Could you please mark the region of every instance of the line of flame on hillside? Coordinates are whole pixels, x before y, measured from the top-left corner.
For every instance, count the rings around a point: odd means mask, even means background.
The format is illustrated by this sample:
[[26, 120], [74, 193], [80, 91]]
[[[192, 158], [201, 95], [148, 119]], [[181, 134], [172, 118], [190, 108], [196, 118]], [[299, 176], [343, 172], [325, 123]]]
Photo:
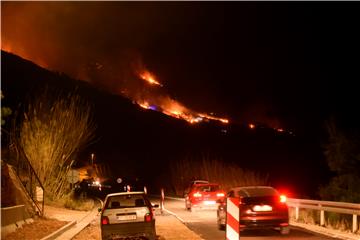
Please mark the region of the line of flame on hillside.
[[[229, 120], [225, 118], [218, 117], [205, 113], [201, 113], [191, 110], [183, 105], [177, 101], [170, 98], [161, 98], [160, 102], [159, 99], [151, 101], [151, 99], [143, 100], [136, 100], [133, 102], [137, 104], [142, 108], [151, 110], [161, 112], [167, 115], [178, 119], [182, 119], [192, 124], [199, 123], [205, 121], [216, 121], [220, 122], [224, 124], [228, 124]], [[164, 86], [158, 81], [157, 81], [155, 76], [148, 71], [144, 70], [139, 76], [143, 80], [144, 80], [151, 85], [156, 85], [162, 87]], [[282, 128], [276, 127], [272, 128], [279, 133], [283, 133], [285, 132], [291, 135], [295, 134], [291, 131], [287, 131]], [[249, 129], [253, 129], [257, 128], [257, 125], [253, 123], [250, 123], [247, 125]]]
[[[154, 100], [149, 99], [145, 100], [135, 100], [134, 102], [142, 108], [161, 112], [167, 115], [175, 118], [182, 119], [192, 124], [199, 123], [205, 121], [218, 121], [225, 124], [229, 124], [229, 120], [225, 118], [216, 117], [208, 114], [203, 113], [199, 113], [190, 109], [186, 107], [182, 104], [177, 101], [170, 98], [161, 98], [161, 100], [158, 99]], [[157, 80], [155, 76], [148, 71], [146, 69], [137, 75], [142, 79], [151, 85], [156, 85], [162, 87], [164, 86]]]
[[[135, 101], [136, 104], [145, 109], [161, 112], [167, 115], [175, 118], [184, 120], [192, 124], [199, 123], [205, 121], [218, 121], [222, 123], [227, 124], [229, 123], [229, 120], [225, 118], [221, 118], [210, 115], [209, 114], [199, 113], [192, 111], [186, 108], [174, 100], [174, 104], [164, 108], [163, 106], [154, 105], [146, 101]], [[168, 105], [170, 104], [166, 104], [164, 105]]]

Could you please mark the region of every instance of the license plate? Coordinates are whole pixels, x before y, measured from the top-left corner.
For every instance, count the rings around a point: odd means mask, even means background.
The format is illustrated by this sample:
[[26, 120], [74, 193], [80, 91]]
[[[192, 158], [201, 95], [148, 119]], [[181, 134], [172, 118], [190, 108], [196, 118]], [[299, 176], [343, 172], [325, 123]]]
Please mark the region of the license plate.
[[117, 216], [117, 220], [123, 221], [128, 220], [136, 220], [136, 215], [134, 214], [130, 215], [123, 215]]
[[254, 211], [261, 211], [259, 212], [264, 211], [272, 211], [272, 206], [266, 205], [255, 205], [253, 208]]
[[207, 205], [213, 205], [217, 202], [213, 201], [204, 201], [204, 204]]

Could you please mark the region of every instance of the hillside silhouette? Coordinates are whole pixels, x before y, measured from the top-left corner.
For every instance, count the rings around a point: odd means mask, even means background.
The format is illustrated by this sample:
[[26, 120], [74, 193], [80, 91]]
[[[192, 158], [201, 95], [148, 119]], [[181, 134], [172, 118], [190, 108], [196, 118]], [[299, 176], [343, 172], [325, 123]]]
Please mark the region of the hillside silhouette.
[[[1, 103], [20, 113], [29, 100], [35, 97], [47, 88], [65, 93], [74, 90], [93, 105], [94, 119], [97, 125], [96, 140], [79, 155], [76, 165], [79, 166], [88, 164], [92, 151], [96, 154], [95, 163], [106, 163], [111, 169], [113, 177], [128, 175], [140, 176], [153, 186], [166, 180], [168, 169], [174, 161], [186, 158], [196, 161], [206, 158], [210, 159], [214, 158], [229, 163], [236, 163], [242, 168], [269, 175], [270, 183], [275, 186], [288, 188], [296, 196], [316, 197], [317, 189], [319, 185], [327, 182], [329, 175], [319, 140], [303, 136], [293, 136], [277, 132], [273, 129], [262, 127], [250, 130], [246, 125], [234, 124], [225, 125], [217, 122], [208, 122], [192, 125], [182, 120], [176, 119], [155, 111], [147, 110], [141, 108], [130, 100], [122, 96], [111, 94], [84, 81], [73, 79], [62, 73], [51, 71], [40, 67], [31, 62], [10, 53], [1, 51], [2, 91], [5, 97]], [[2, 141], [2, 148], [6, 147], [7, 141]], [[10, 127], [8, 122], [5, 128]]]

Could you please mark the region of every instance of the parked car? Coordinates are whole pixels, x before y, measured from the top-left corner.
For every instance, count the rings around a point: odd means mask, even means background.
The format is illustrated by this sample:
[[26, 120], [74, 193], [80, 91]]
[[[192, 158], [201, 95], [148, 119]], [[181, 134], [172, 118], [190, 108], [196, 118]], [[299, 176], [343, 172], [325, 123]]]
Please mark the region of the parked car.
[[153, 206], [146, 196], [144, 192], [120, 192], [118, 193], [108, 194], [105, 199], [103, 208], [98, 210], [101, 211], [101, 218], [100, 222], [102, 239], [134, 238], [143, 238], [151, 240], [156, 240], [155, 221], [155, 213], [153, 207], [158, 207], [158, 205]]
[[198, 184], [193, 184], [190, 190], [186, 195], [185, 193], [185, 208], [190, 211], [194, 209], [216, 209], [216, 205], [217, 201], [225, 197], [225, 191], [221, 189], [219, 184], [215, 183], [196, 183]]
[[[240, 204], [239, 203], [240, 215], [240, 231], [247, 229], [253, 229], [278, 228], [281, 234], [288, 234], [290, 230], [289, 225], [289, 218], [288, 207], [286, 203], [286, 195], [280, 195], [278, 191], [272, 187], [268, 186], [250, 186], [248, 187], [242, 187], [232, 188], [226, 195], [226, 197], [235, 197], [239, 198]], [[219, 201], [217, 213], [217, 221], [219, 229], [225, 230], [226, 220], [226, 199]]]

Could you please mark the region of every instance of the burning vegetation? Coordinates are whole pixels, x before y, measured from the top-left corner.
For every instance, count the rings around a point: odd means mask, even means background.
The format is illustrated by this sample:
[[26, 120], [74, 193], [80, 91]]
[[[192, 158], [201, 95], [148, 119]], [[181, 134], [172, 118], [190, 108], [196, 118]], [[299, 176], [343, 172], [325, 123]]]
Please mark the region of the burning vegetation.
[[[177, 101], [168, 97], [157, 97], [156, 100], [149, 98], [145, 100], [139, 100], [135, 99], [134, 103], [138, 104], [142, 108], [161, 112], [169, 116], [180, 119], [184, 120], [192, 124], [199, 123], [205, 121], [217, 121], [225, 124], [229, 124], [229, 120], [225, 118], [216, 117], [208, 114], [203, 113], [199, 113], [188, 108], [183, 105]], [[139, 78], [143, 80], [150, 85], [158, 86], [159, 87], [163, 87], [163, 84], [160, 83], [153, 74], [146, 70], [142, 70], [138, 75]]]

